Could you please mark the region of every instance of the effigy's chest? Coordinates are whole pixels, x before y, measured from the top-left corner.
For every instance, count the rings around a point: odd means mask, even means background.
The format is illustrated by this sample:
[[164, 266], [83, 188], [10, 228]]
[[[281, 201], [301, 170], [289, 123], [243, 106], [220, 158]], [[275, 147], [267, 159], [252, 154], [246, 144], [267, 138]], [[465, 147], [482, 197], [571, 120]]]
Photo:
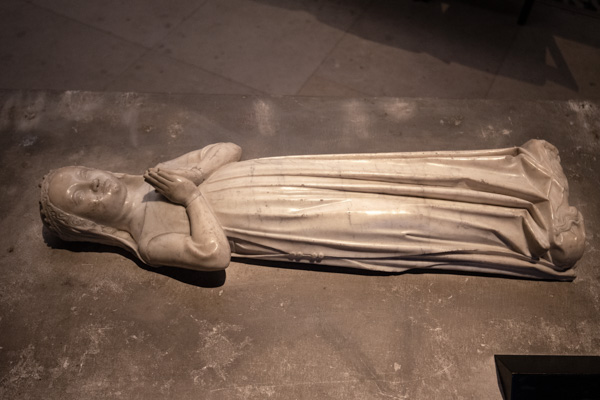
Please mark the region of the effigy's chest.
[[162, 199], [147, 201], [144, 217], [144, 225], [142, 235], [148, 232], [155, 236], [167, 233], [180, 233], [189, 234], [190, 230], [189, 222], [185, 208], [179, 205], [174, 204]]

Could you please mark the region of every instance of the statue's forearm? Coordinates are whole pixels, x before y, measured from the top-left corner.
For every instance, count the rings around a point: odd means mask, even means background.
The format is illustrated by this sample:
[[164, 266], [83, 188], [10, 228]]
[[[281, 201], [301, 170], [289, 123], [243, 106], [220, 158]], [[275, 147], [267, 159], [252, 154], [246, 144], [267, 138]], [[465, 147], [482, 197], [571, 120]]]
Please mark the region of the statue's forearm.
[[192, 172], [194, 176], [191, 174], [184, 174], [187, 178], [199, 184], [219, 168], [229, 163], [234, 162], [239, 160], [242, 152], [240, 147], [232, 143], [218, 143], [206, 146], [202, 149], [190, 152], [183, 155], [172, 160], [160, 163], [155, 167], [179, 170], [188, 170]]
[[190, 234], [192, 241], [199, 251], [203, 253], [209, 260], [207, 267], [220, 268], [224, 268], [229, 264], [231, 253], [227, 238], [220, 224], [207, 201], [200, 195], [195, 198], [187, 205], [186, 210], [189, 219], [190, 227]]
[[234, 162], [239, 161], [242, 151], [240, 147], [232, 143], [220, 143], [208, 146], [201, 150], [201, 160], [199, 161], [198, 166], [202, 171], [203, 179], [205, 179], [222, 166]]

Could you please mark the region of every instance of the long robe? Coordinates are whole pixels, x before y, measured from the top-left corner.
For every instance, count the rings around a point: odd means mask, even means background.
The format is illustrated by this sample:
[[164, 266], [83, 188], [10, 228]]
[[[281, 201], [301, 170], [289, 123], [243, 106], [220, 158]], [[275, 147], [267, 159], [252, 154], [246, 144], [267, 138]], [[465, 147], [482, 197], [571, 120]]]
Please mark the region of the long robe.
[[495, 273], [534, 278], [568, 280], [574, 277], [569, 268], [554, 261], [551, 254], [561, 230], [575, 232], [583, 240], [583, 225], [580, 214], [568, 204], [568, 185], [559, 163], [558, 151], [545, 141], [533, 140], [520, 147], [476, 151], [362, 154], [299, 156], [263, 158], [229, 164], [219, 169], [201, 185], [202, 192], [211, 205], [230, 242], [233, 255], [270, 260], [281, 260], [394, 272], [415, 268], [426, 268]]

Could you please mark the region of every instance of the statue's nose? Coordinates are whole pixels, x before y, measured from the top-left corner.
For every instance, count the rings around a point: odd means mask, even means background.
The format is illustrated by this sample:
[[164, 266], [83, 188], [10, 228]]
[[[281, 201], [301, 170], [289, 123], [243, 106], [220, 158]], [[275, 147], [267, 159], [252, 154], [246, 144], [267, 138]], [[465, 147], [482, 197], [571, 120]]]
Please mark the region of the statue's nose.
[[95, 192], [99, 191], [100, 185], [99, 179], [94, 179], [92, 182], [92, 190]]

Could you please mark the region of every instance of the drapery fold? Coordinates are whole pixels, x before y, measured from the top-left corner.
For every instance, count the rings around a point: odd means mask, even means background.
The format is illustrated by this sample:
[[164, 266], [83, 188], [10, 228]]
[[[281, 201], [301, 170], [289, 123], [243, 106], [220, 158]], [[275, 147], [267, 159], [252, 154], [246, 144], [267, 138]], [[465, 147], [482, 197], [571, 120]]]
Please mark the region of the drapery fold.
[[217, 171], [200, 186], [230, 240], [234, 255], [257, 258], [315, 263], [392, 272], [416, 268], [426, 268], [497, 273], [524, 277], [569, 280], [574, 276], [567, 266], [561, 265], [552, 256], [557, 224], [565, 224], [565, 219], [581, 218], [568, 204], [568, 184], [560, 166], [556, 149], [545, 141], [533, 140], [520, 147], [477, 151], [326, 155], [264, 158], [228, 164]]

